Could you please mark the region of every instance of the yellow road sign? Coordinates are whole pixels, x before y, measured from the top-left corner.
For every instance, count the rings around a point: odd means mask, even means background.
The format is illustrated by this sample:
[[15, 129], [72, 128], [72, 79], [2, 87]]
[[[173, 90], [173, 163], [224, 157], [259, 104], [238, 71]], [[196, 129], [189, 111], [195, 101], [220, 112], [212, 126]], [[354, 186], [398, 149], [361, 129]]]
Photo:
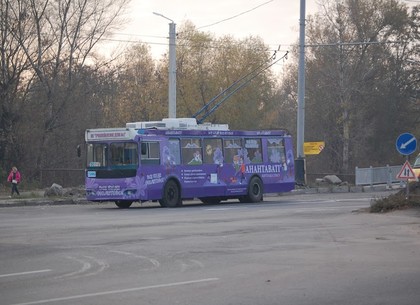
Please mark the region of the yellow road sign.
[[319, 142], [304, 142], [304, 154], [307, 155], [316, 155], [320, 153], [324, 148], [325, 146], [325, 142], [323, 141]]

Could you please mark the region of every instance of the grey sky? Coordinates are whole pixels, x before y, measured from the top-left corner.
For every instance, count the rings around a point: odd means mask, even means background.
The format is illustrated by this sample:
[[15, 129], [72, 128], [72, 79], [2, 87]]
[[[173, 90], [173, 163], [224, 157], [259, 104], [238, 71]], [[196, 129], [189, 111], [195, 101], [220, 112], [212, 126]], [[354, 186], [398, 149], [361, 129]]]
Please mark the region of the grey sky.
[[[157, 12], [173, 20], [178, 25], [187, 20], [193, 22], [199, 30], [211, 33], [217, 36], [230, 35], [238, 39], [244, 38], [250, 35], [259, 36], [274, 50], [281, 44], [282, 50], [286, 50], [290, 44], [295, 43], [299, 37], [299, 26], [300, 0], [214, 0], [210, 1], [198, 0], [132, 0], [128, 16], [130, 20], [123, 29], [119, 30], [113, 38], [122, 41], [141, 41], [149, 44], [155, 57], [159, 56], [167, 51], [169, 27], [169, 21], [159, 16], [154, 15], [153, 12]], [[317, 8], [316, 0], [306, 0], [306, 10], [307, 14], [315, 13]]]

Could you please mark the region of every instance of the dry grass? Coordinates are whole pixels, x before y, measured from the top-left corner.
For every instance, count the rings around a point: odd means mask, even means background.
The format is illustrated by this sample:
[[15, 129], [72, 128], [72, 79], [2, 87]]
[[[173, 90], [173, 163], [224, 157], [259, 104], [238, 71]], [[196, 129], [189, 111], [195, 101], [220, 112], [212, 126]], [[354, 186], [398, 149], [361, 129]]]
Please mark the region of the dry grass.
[[420, 208], [420, 182], [411, 182], [409, 186], [409, 199], [406, 198], [406, 189], [401, 190], [397, 193], [384, 198], [376, 199], [372, 200], [371, 206], [369, 211], [372, 213], [384, 213], [397, 210], [401, 210], [411, 208]]

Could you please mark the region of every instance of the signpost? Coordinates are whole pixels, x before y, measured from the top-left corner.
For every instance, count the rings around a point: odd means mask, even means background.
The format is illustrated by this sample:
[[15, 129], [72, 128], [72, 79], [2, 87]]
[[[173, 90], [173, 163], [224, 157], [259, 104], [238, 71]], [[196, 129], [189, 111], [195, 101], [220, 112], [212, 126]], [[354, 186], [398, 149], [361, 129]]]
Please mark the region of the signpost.
[[406, 156], [406, 161], [402, 168], [397, 176], [397, 178], [402, 180], [406, 180], [406, 199], [410, 198], [409, 197], [409, 179], [413, 179], [416, 177], [414, 172], [409, 162], [409, 155], [416, 151], [417, 145], [417, 140], [412, 134], [408, 133], [403, 133], [397, 138], [396, 143], [396, 148], [399, 153]]
[[325, 142], [323, 141], [319, 142], [305, 142], [304, 145], [304, 154], [307, 155], [316, 155], [320, 153], [325, 147]]

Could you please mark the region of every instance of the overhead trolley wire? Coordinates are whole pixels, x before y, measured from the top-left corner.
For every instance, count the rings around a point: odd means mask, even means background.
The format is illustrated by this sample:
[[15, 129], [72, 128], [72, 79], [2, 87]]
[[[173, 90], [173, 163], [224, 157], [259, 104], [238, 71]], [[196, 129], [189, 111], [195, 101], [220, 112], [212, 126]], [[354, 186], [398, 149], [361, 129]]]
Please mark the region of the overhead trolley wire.
[[[288, 51], [280, 58], [276, 60], [277, 51], [275, 51], [273, 55], [270, 59], [272, 62], [268, 64], [264, 63], [259, 66], [247, 74], [236, 81], [234, 83], [214, 97], [192, 116], [196, 119], [198, 124], [203, 123], [205, 119], [218, 109], [225, 101], [238, 91], [249, 83], [259, 75], [266, 70], [281, 60], [287, 58]], [[218, 101], [219, 97], [221, 99]]]

